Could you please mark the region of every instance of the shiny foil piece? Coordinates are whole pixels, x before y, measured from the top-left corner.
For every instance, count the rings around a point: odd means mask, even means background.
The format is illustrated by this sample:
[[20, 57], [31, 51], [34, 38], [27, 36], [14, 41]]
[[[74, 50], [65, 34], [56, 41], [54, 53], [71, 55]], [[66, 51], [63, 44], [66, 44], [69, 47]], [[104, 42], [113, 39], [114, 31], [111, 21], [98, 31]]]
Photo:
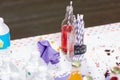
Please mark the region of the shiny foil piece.
[[94, 79], [90, 76], [84, 76], [83, 80], [92, 80]]
[[73, 60], [72, 65], [74, 67], [80, 67], [81, 65], [80, 61]]
[[118, 67], [114, 67], [111, 69], [112, 73], [116, 74], [120, 74], [120, 68]]

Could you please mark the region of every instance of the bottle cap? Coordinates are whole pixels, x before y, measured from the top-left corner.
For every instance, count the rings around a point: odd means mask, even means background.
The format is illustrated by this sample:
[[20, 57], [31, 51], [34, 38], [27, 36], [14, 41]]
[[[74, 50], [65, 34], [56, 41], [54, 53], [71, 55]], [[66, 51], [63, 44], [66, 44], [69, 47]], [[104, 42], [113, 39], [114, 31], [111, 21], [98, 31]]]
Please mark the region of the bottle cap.
[[2, 17], [0, 17], [0, 23], [3, 23], [4, 21]]
[[72, 1], [70, 1], [70, 3], [69, 10], [71, 14], [73, 11]]
[[71, 7], [73, 2], [71, 1], [70, 1], [70, 5]]

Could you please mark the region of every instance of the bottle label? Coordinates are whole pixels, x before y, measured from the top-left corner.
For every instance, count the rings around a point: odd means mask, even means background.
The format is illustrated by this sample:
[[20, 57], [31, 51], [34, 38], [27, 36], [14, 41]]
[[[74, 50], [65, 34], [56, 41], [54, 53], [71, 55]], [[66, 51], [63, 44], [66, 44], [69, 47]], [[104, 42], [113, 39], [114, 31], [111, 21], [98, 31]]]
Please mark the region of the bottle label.
[[8, 33], [4, 35], [0, 35], [0, 49], [4, 49], [10, 46], [10, 32], [8, 32]]
[[86, 45], [74, 45], [74, 55], [80, 55], [85, 53], [87, 48]]

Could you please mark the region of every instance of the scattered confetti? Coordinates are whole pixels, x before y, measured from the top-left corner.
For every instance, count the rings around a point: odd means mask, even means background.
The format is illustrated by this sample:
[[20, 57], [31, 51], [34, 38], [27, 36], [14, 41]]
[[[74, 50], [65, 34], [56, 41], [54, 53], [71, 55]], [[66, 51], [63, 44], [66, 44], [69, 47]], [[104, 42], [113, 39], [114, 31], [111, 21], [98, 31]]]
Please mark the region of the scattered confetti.
[[29, 73], [28, 71], [28, 75], [31, 75], [30, 71]]
[[54, 44], [56, 42], [53, 40], [51, 40], [51, 44]]

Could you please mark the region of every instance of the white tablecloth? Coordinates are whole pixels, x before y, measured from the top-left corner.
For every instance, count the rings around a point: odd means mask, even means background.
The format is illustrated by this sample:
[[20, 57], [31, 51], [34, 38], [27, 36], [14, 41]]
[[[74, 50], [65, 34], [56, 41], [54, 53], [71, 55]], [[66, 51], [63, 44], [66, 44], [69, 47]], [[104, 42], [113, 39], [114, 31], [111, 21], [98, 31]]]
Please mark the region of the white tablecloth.
[[[103, 25], [99, 26], [96, 26], [88, 28], [85, 29], [85, 37], [84, 42], [87, 46], [87, 51], [84, 55], [84, 58], [82, 62], [81, 63], [82, 66], [81, 66], [80, 70], [83, 75], [91, 75], [94, 79], [95, 80], [105, 80], [104, 73], [105, 75], [106, 70], [110, 70], [110, 69], [118, 64], [120, 64], [120, 34], [120, 23], [114, 23], [112, 24]], [[22, 80], [29, 80], [28, 75], [29, 70], [27, 69], [26, 71], [26, 66], [29, 64], [31, 57], [34, 53], [39, 53], [37, 45], [37, 42], [40, 40], [48, 40], [54, 49], [60, 52], [61, 59], [60, 63], [54, 66], [49, 64], [47, 68], [50, 74], [49, 75], [53, 77], [59, 76], [65, 73], [70, 71], [72, 67], [71, 68], [71, 63], [66, 60], [65, 55], [62, 54], [60, 49], [61, 43], [61, 34], [59, 33], [52, 33], [54, 34], [40, 35], [32, 37], [25, 38], [13, 40], [11, 41], [10, 52], [12, 54], [8, 55], [10, 56], [10, 60], [15, 67], [17, 67], [18, 73], [19, 71], [21, 78], [22, 76]], [[110, 55], [106, 54], [105, 50], [107, 49], [111, 50]], [[110, 74], [113, 75], [115, 74]], [[120, 75], [116, 75], [119, 76], [120, 76]], [[0, 64], [2, 64], [1, 62]], [[42, 64], [41, 65], [42, 67]]]

